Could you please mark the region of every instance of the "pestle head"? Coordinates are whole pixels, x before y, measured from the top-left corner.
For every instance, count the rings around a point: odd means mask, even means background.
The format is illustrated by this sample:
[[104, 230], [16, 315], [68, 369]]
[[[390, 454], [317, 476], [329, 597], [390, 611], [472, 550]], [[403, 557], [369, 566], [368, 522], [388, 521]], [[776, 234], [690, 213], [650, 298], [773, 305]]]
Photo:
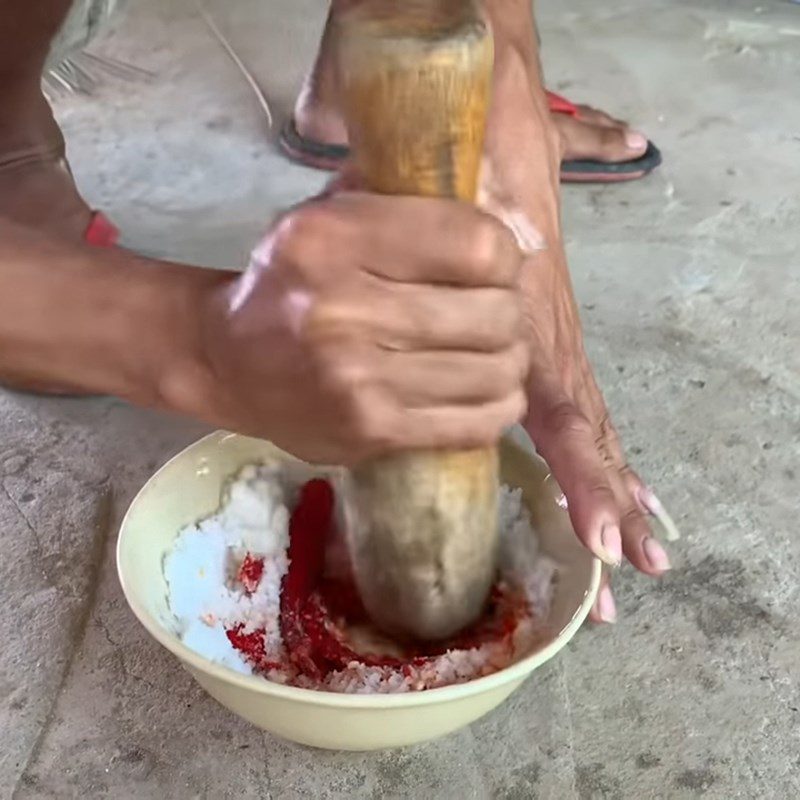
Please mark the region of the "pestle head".
[[379, 626], [396, 636], [427, 640], [446, 639], [475, 621], [482, 612], [495, 575], [498, 544], [498, 457], [495, 448], [453, 453], [411, 453], [363, 465], [353, 471], [348, 494], [348, 541], [355, 578], [366, 609]]

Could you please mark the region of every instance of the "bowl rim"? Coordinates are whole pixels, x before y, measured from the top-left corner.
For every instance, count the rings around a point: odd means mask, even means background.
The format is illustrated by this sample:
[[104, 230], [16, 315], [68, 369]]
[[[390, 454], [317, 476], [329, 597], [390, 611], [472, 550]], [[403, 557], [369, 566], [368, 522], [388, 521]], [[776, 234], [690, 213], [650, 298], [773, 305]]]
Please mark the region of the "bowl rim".
[[516, 662], [494, 673], [462, 683], [415, 692], [358, 694], [330, 692], [284, 685], [259, 676], [243, 674], [201, 656], [168, 631], [137, 599], [124, 574], [122, 549], [130, 519], [137, 510], [142, 496], [147, 493], [155, 480], [191, 450], [222, 434], [224, 439], [232, 434], [225, 431], [215, 431], [200, 438], [171, 457], [149, 477], [130, 503], [120, 523], [115, 551], [116, 569], [125, 600], [137, 619], [156, 641], [191, 669], [243, 690], [308, 705], [338, 708], [382, 709], [395, 706], [410, 707], [445, 703], [494, 690], [513, 682], [524, 679], [563, 648], [570, 641], [587, 617], [599, 590], [602, 566], [598, 558], [592, 558], [590, 581], [582, 601], [567, 624], [545, 645]]

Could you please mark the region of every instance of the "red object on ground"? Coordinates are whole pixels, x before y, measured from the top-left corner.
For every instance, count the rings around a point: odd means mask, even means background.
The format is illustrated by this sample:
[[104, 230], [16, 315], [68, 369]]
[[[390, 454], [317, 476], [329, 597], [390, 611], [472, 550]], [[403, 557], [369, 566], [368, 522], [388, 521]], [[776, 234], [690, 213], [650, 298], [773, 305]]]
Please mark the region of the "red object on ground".
[[90, 222], [84, 234], [84, 241], [91, 246], [102, 247], [112, 247], [116, 246], [120, 234], [118, 229], [101, 211], [95, 211], [92, 215]]

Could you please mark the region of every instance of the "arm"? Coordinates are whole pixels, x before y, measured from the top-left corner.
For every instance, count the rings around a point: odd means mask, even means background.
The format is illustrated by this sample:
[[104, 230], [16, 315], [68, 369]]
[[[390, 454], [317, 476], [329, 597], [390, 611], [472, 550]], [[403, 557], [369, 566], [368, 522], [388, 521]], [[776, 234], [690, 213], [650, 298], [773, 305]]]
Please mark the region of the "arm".
[[[639, 477], [630, 469], [587, 358], [562, 239], [559, 178], [561, 144], [548, 109], [542, 81], [538, 43], [530, 3], [525, 0], [488, 0], [487, 8], [494, 27], [496, 48], [493, 105], [487, 132], [487, 154], [492, 182], [488, 188], [489, 204], [502, 218], [509, 208], [535, 226], [531, 250], [521, 273], [521, 287], [529, 336], [531, 368], [528, 384], [528, 415], [523, 423], [565, 493], [576, 534], [592, 552], [609, 564], [618, 564], [624, 555], [636, 568], [650, 575], [659, 575], [669, 568], [669, 559], [660, 544], [653, 538], [646, 517], [661, 507]], [[613, 599], [606, 586], [593, 613], [596, 619], [614, 620]]]
[[198, 309], [208, 291], [233, 278], [231, 273], [144, 259], [121, 249], [108, 250], [64, 243], [0, 219], [0, 380], [24, 387], [58, 385], [83, 392], [113, 394], [142, 405], [180, 410], [181, 385], [199, 377], [204, 370], [200, 342]]
[[505, 227], [473, 207], [452, 201], [345, 193], [303, 204], [282, 217], [256, 249], [245, 273], [208, 270], [141, 258], [129, 253], [69, 245], [0, 221], [0, 380], [35, 389], [61, 385], [88, 392], [112, 393], [136, 403], [190, 415], [211, 424], [270, 440], [308, 461], [349, 464], [381, 452], [413, 448], [479, 446], [497, 441], [503, 428], [521, 417], [525, 403], [521, 383], [527, 361], [516, 284], [521, 255]]

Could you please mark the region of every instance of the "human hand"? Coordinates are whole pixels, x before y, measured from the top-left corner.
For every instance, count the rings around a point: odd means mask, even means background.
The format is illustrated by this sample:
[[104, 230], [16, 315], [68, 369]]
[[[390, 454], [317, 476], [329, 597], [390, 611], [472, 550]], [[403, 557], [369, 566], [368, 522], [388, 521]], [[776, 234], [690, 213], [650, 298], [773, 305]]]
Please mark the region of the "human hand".
[[[484, 206], [513, 229], [527, 254], [520, 276], [530, 341], [529, 412], [524, 425], [562, 489], [576, 534], [589, 550], [611, 566], [626, 558], [638, 570], [654, 577], [669, 569], [669, 557], [651, 532], [648, 517], [659, 517], [671, 538], [677, 538], [677, 530], [653, 492], [629, 466], [584, 348], [583, 337], [561, 236], [559, 213], [559, 144], [540, 82], [532, 83], [523, 59], [501, 46], [495, 65], [492, 111], [489, 118], [481, 199]], [[592, 617], [597, 621], [615, 621], [616, 609], [606, 570]]]
[[254, 251], [248, 271], [212, 292], [203, 320], [206, 359], [214, 379], [200, 401], [210, 405], [198, 414], [237, 431], [266, 437], [307, 461], [350, 464], [388, 451], [411, 448], [467, 448], [497, 442], [503, 429], [523, 416], [528, 353], [517, 281], [521, 257], [514, 238], [500, 222], [468, 205], [446, 200], [381, 196], [343, 191], [305, 203], [283, 216]]

